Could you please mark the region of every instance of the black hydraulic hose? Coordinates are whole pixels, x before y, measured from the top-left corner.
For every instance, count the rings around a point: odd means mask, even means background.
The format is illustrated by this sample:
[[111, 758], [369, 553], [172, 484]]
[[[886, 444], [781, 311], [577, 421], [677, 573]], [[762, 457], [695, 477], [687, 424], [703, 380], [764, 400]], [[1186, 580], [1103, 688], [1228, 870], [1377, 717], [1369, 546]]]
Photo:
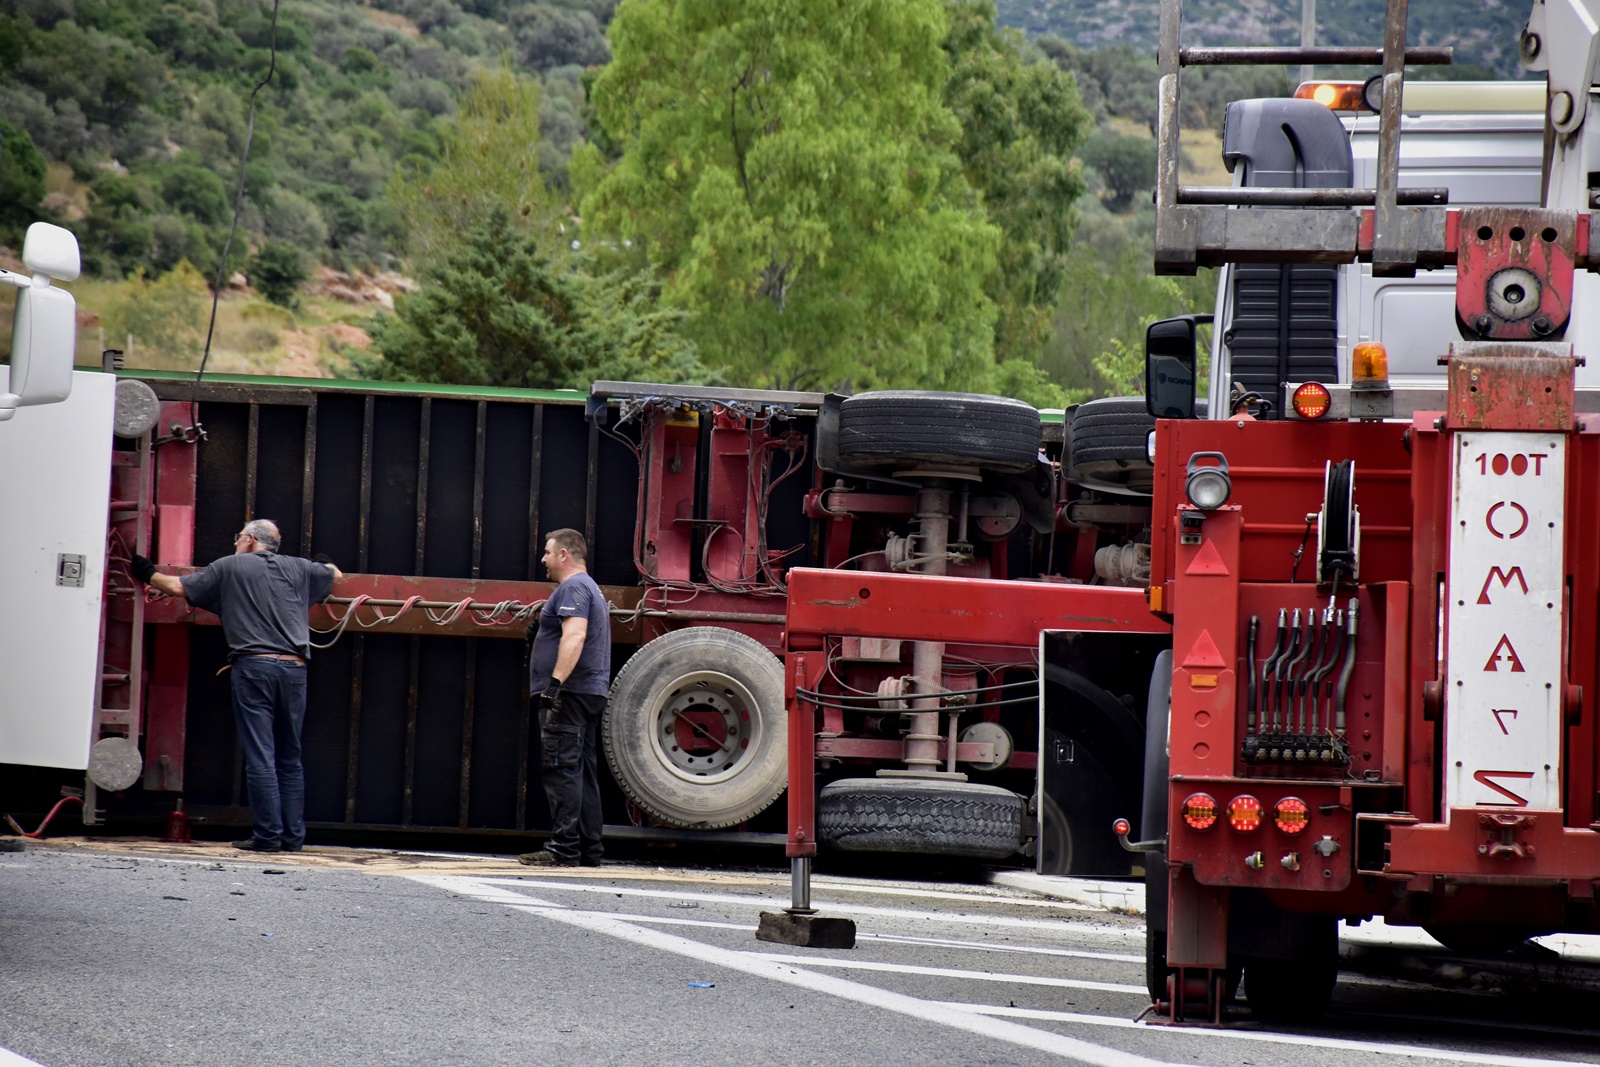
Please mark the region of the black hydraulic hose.
[[1355, 665], [1357, 628], [1357, 600], [1353, 598], [1348, 601], [1345, 626], [1346, 638], [1345, 653], [1337, 687], [1335, 719], [1335, 734], [1342, 737], [1346, 729], [1346, 712], [1348, 689]]
[[1294, 728], [1296, 733], [1304, 735], [1306, 731], [1305, 697], [1307, 688], [1314, 669], [1323, 654], [1320, 641], [1322, 634], [1318, 627], [1316, 611], [1307, 609], [1305, 638], [1300, 659], [1295, 663], [1299, 674], [1293, 679], [1294, 699]]
[[1274, 646], [1261, 667], [1260, 685], [1262, 706], [1261, 722], [1263, 731], [1267, 729], [1269, 711], [1275, 723], [1277, 713], [1273, 708], [1272, 693], [1267, 680], [1274, 674], [1278, 662], [1286, 648], [1288, 610], [1280, 607], [1277, 631]]
[[1334, 609], [1330, 607], [1322, 613], [1322, 653], [1309, 676], [1308, 694], [1309, 710], [1309, 722], [1302, 731], [1313, 735], [1319, 731], [1319, 709], [1322, 693], [1322, 685], [1331, 672], [1337, 659], [1337, 634]]
[[[1294, 608], [1294, 618], [1290, 625], [1290, 648], [1284, 653], [1272, 680], [1278, 692], [1278, 707], [1272, 713], [1272, 728], [1275, 733], [1287, 733], [1295, 725], [1291, 719], [1293, 712], [1288, 702], [1294, 695], [1294, 683], [1290, 679], [1290, 672], [1306, 655], [1306, 649], [1302, 648], [1301, 630], [1299, 630], [1299, 608]], [[1283, 728], [1278, 730], [1278, 709], [1283, 711]], [[1291, 684], [1287, 694], [1283, 693], [1283, 680]]]
[[1249, 624], [1247, 640], [1247, 669], [1246, 673], [1247, 689], [1247, 738], [1256, 734], [1258, 689], [1256, 679], [1255, 657], [1257, 640], [1260, 622], [1259, 616], [1252, 615]]

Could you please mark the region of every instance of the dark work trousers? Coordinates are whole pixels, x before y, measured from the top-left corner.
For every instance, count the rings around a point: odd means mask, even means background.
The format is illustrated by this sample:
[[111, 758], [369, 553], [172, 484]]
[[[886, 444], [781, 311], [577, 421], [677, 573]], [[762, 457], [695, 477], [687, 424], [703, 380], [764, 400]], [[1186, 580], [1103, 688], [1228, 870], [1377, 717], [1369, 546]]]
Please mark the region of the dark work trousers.
[[246, 782], [255, 841], [266, 844], [279, 844], [292, 850], [303, 845], [305, 837], [304, 814], [305, 790], [301, 751], [301, 732], [306, 706], [307, 667], [302, 663], [256, 656], [243, 656], [234, 660], [230, 671], [236, 726], [244, 758]]
[[545, 848], [562, 859], [598, 862], [602, 857], [602, 817], [598, 770], [598, 739], [607, 696], [564, 692], [555, 711], [541, 723], [542, 777], [550, 812], [552, 834]]

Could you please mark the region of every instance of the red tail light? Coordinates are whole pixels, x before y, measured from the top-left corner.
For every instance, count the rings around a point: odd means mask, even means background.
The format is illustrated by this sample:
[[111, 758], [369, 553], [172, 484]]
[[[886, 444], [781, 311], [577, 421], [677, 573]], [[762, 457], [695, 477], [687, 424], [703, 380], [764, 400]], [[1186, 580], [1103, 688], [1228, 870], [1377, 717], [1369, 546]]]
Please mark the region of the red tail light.
[[1229, 825], [1236, 831], [1247, 832], [1257, 830], [1261, 824], [1262, 804], [1258, 799], [1249, 795], [1240, 795], [1230, 801], [1227, 808], [1227, 817]]
[[1182, 802], [1181, 813], [1186, 825], [1193, 830], [1206, 830], [1212, 827], [1217, 820], [1218, 811], [1215, 799], [1208, 794], [1202, 792], [1190, 795]]
[[1278, 829], [1286, 834], [1299, 834], [1309, 825], [1309, 809], [1304, 801], [1295, 797], [1285, 797], [1277, 803], [1274, 810], [1274, 822]]

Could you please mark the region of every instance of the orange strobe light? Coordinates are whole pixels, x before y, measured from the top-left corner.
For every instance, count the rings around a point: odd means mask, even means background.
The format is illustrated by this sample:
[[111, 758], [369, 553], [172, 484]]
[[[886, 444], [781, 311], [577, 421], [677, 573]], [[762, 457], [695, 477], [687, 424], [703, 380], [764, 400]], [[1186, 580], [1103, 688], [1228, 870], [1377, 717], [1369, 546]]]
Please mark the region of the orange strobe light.
[[1331, 407], [1331, 396], [1327, 388], [1317, 382], [1306, 382], [1297, 388], [1291, 398], [1291, 405], [1298, 416], [1305, 419], [1317, 419], [1327, 414]]
[[1181, 808], [1181, 814], [1186, 825], [1192, 830], [1207, 830], [1217, 822], [1218, 811], [1215, 799], [1208, 794], [1200, 792], [1192, 794], [1183, 801]]
[[1295, 91], [1295, 98], [1310, 99], [1335, 111], [1363, 111], [1371, 109], [1365, 96], [1363, 82], [1318, 81], [1301, 83]]
[[1284, 833], [1292, 835], [1302, 832], [1309, 825], [1309, 811], [1307, 803], [1297, 797], [1286, 797], [1279, 801], [1274, 807], [1274, 822], [1277, 828]]
[[1254, 831], [1260, 827], [1262, 815], [1262, 803], [1256, 798], [1249, 795], [1240, 795], [1230, 801], [1227, 808], [1228, 823], [1235, 831], [1246, 832]]
[[1357, 343], [1352, 350], [1352, 383], [1388, 382], [1388, 362], [1386, 348], [1381, 342], [1370, 341]]

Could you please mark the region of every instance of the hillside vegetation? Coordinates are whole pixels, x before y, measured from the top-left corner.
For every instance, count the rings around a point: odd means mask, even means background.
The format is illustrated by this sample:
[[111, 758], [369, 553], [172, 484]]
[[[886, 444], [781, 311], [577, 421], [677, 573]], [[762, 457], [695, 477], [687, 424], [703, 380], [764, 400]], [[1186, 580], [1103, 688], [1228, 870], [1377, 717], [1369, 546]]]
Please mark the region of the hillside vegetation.
[[[1150, 275], [1155, 0], [1106, 5], [1069, 0], [550, 0], [0, 0], [0, 245], [16, 249], [24, 225], [39, 217], [72, 228], [82, 243], [80, 361], [95, 363], [102, 345], [129, 349], [133, 365], [192, 370], [201, 363], [213, 286], [222, 292], [208, 369], [577, 387], [598, 376], [804, 388], [920, 387], [1003, 391], [1051, 406], [1118, 388], [1148, 320], [1205, 305], [1213, 282]], [[1184, 78], [1185, 182], [1226, 182], [1214, 141], [1228, 99], [1288, 91], [1281, 67], [1195, 70]], [[1482, 0], [1415, 0], [1412, 38], [1456, 45], [1468, 72], [1505, 68], [1522, 15]], [[1297, 40], [1299, 3], [1190, 1], [1190, 39], [1215, 44]], [[1381, 2], [1321, 4], [1323, 43], [1375, 43]]]

